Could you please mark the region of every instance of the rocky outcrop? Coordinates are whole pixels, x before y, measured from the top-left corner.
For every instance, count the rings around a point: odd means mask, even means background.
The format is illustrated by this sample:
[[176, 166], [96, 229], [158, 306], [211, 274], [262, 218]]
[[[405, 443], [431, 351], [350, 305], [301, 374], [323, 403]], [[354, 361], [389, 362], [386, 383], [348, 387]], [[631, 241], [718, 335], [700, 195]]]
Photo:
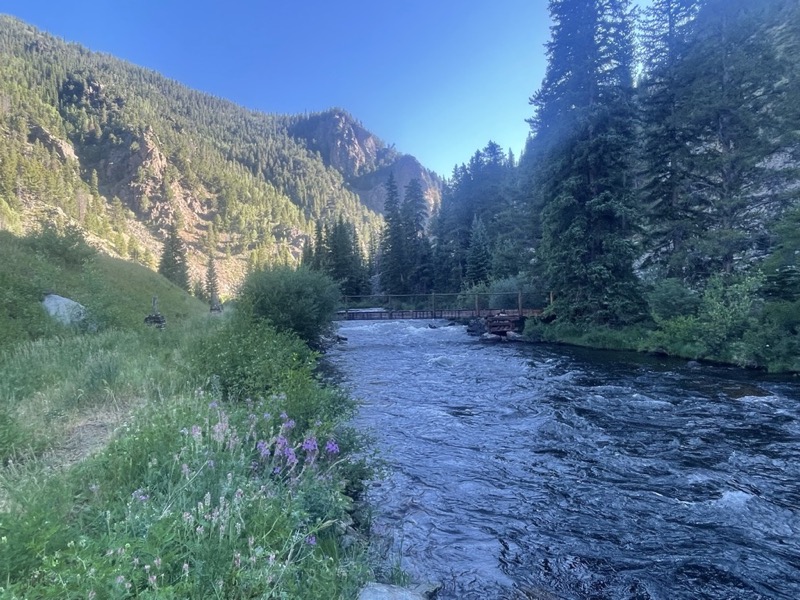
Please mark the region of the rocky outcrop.
[[71, 326], [77, 326], [82, 324], [86, 319], [87, 313], [85, 307], [79, 303], [56, 294], [46, 294], [43, 300], [42, 304], [47, 313], [55, 320], [64, 325]]
[[346, 111], [335, 109], [299, 119], [289, 130], [290, 135], [300, 139], [310, 151], [319, 153], [325, 164], [341, 173], [349, 189], [358, 195], [363, 205], [376, 212], [383, 213], [385, 200], [385, 184], [391, 172], [394, 176], [401, 196], [405, 187], [413, 178], [421, 183], [431, 214], [441, 199], [441, 179], [434, 173], [423, 167], [415, 157], [398, 153], [393, 147], [387, 147], [384, 142], [367, 130]]
[[61, 139], [52, 134], [49, 130], [37, 124], [32, 124], [28, 134], [28, 139], [29, 143], [38, 142], [50, 151], [54, 153], [63, 161], [72, 160], [77, 162], [78, 159], [72, 146], [69, 142]]
[[375, 583], [370, 583], [362, 589], [357, 600], [428, 600], [435, 597], [441, 587], [440, 585], [430, 584], [420, 584], [411, 588], [405, 588], [391, 585]]
[[385, 184], [392, 172], [402, 199], [405, 188], [412, 179], [417, 179], [421, 185], [428, 204], [429, 214], [430, 216], [441, 202], [441, 179], [435, 174], [423, 167], [415, 157], [408, 155], [401, 155], [393, 163], [349, 182], [352, 190], [357, 194], [364, 205], [372, 210], [383, 214], [386, 196]]

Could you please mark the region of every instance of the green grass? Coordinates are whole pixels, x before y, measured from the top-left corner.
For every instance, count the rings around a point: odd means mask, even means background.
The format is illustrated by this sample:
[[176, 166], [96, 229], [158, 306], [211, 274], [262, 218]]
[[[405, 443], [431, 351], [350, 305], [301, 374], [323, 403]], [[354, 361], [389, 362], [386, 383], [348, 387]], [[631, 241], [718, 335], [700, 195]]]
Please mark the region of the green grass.
[[[0, 394], [0, 598], [354, 598], [363, 582], [372, 575], [363, 538], [351, 534], [355, 498], [372, 472], [365, 460], [352, 458], [364, 449], [362, 436], [345, 425], [355, 405], [346, 395], [321, 385], [315, 375], [316, 355], [290, 333], [279, 333], [266, 323], [242, 326], [242, 320], [209, 317], [206, 307], [143, 267], [86, 252], [68, 241], [19, 239], [0, 234], [1, 273], [12, 307], [0, 313], [2, 326], [13, 322], [16, 328], [2, 339]], [[56, 326], [42, 317], [37, 297], [45, 288], [84, 303], [98, 327], [80, 331]], [[154, 294], [169, 324], [160, 332], [142, 325]]]

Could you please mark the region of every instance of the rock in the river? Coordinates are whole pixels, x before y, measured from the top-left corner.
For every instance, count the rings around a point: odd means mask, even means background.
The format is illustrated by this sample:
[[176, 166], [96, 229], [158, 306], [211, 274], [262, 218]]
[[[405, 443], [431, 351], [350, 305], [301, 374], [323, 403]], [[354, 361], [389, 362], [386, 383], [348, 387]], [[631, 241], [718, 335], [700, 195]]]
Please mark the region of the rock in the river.
[[43, 306], [50, 316], [65, 325], [78, 325], [85, 321], [86, 317], [86, 308], [79, 303], [67, 298], [54, 294], [47, 294], [42, 301]]
[[519, 341], [523, 339], [523, 335], [517, 332], [513, 331], [508, 331], [506, 334], [506, 341]]
[[362, 589], [357, 600], [428, 600], [436, 595], [441, 586], [436, 584], [420, 584], [412, 588], [404, 588], [391, 585], [375, 583], [371, 583]]
[[483, 341], [500, 341], [502, 340], [502, 336], [486, 332], [481, 335], [480, 338]]
[[470, 335], [474, 335], [479, 336], [486, 332], [486, 327], [484, 319], [476, 318], [471, 320], [467, 326], [467, 333]]

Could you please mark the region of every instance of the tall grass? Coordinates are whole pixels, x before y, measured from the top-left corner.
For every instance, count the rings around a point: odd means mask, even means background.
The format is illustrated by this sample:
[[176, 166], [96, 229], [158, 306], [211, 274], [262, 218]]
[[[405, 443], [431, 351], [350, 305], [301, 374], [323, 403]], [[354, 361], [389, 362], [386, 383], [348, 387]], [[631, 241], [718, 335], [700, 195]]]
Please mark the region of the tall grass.
[[[0, 362], [0, 598], [352, 598], [370, 573], [364, 540], [351, 529], [354, 501], [371, 469], [364, 460], [353, 458], [361, 447], [362, 438], [345, 424], [355, 404], [340, 392], [322, 386], [315, 376], [316, 355], [292, 333], [277, 333], [267, 321], [208, 317], [204, 306], [141, 267], [79, 252], [57, 268], [37, 270], [26, 288], [19, 270], [24, 264], [37, 268], [28, 242], [16, 240], [5, 248], [12, 259], [9, 280], [24, 298], [15, 297], [16, 307], [36, 306], [36, 294], [45, 281], [87, 306], [99, 325], [95, 334], [39, 324], [39, 312], [3, 312], [0, 320], [20, 320], [14, 337], [6, 337]], [[165, 331], [150, 330], [141, 324], [152, 294], [158, 295], [169, 325]], [[34, 249], [43, 254], [65, 242], [47, 237]], [[95, 440], [97, 431], [104, 431], [109, 439]]]

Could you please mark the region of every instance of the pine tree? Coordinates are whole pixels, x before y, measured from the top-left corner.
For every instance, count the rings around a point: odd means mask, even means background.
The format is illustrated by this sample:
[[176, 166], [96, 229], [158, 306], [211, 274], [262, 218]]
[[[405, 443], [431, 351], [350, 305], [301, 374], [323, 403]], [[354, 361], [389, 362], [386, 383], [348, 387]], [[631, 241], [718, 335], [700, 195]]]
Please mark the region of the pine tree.
[[205, 284], [205, 290], [206, 298], [210, 304], [212, 309], [220, 305], [219, 282], [213, 255], [209, 255], [206, 273]]
[[170, 227], [164, 245], [158, 269], [158, 272], [176, 285], [188, 292], [190, 289], [190, 285], [187, 260], [186, 247], [179, 235], [177, 226], [173, 223]]
[[631, 150], [634, 146], [632, 83], [633, 49], [629, 0], [551, 0], [552, 38], [548, 45], [548, 66], [544, 82], [532, 99], [537, 112], [531, 123], [541, 157], [535, 180], [544, 205], [541, 218], [542, 236], [537, 253], [540, 272], [556, 299], [553, 309], [558, 316], [569, 320], [611, 324], [626, 323], [641, 317], [644, 302], [632, 267], [634, 250], [631, 241], [635, 219], [632, 188]]
[[701, 0], [655, 0], [646, 10], [641, 36], [644, 55], [645, 78], [638, 89], [642, 113], [642, 187], [639, 193], [642, 202], [647, 209], [648, 240], [651, 262], [663, 265], [666, 277], [685, 277], [683, 261], [669, 258], [682, 256], [689, 240], [700, 235], [704, 207], [696, 203], [692, 193], [688, 172], [692, 161], [691, 150], [682, 110], [681, 85], [678, 76], [678, 66], [685, 58], [695, 27], [695, 20]]
[[410, 268], [407, 257], [406, 236], [401, 211], [399, 194], [393, 173], [390, 174], [386, 184], [386, 199], [384, 205], [385, 219], [386, 223], [381, 241], [381, 285], [384, 291], [390, 294], [405, 294], [409, 292], [408, 279]]
[[471, 230], [469, 250], [467, 255], [466, 276], [466, 282], [470, 285], [476, 285], [489, 282], [491, 271], [491, 255], [486, 230], [481, 220], [475, 216]]

